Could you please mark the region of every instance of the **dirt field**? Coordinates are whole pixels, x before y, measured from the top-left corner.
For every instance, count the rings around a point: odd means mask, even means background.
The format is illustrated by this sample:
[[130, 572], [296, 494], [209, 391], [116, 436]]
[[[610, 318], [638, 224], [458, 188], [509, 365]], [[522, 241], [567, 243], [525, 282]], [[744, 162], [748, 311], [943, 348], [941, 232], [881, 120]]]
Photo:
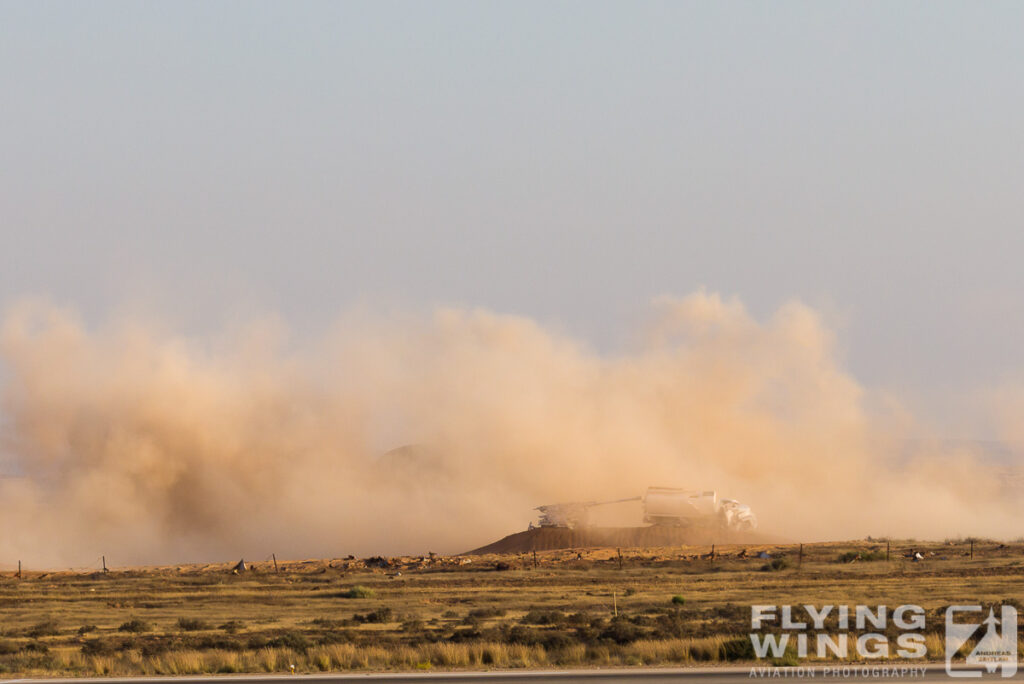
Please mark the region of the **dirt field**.
[[[0, 672], [6, 675], [253, 672], [388, 669], [473, 668], [709, 664], [748, 660], [751, 604], [919, 604], [928, 610], [927, 645], [932, 658], [941, 656], [942, 609], [953, 603], [1015, 603], [1024, 601], [1024, 543], [976, 542], [972, 560], [969, 542], [930, 543], [892, 542], [887, 562], [885, 540], [797, 546], [793, 545], [730, 545], [717, 547], [683, 546], [636, 549], [586, 548], [475, 556], [314, 560], [257, 564], [244, 573], [232, 574], [232, 563], [113, 571], [108, 573], [28, 572], [20, 579], [7, 571], [0, 579]], [[920, 551], [925, 559], [913, 562], [907, 555]]]

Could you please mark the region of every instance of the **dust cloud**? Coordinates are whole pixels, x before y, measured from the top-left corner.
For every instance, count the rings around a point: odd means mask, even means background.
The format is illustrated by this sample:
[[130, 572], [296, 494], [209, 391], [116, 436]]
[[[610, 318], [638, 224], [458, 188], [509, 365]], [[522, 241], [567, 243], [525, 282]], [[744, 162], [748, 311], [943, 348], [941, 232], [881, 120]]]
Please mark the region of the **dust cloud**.
[[840, 539], [870, 534], [939, 538], [970, 534], [1008, 538], [1023, 535], [1022, 507], [1004, 463], [990, 463], [970, 451], [902, 439], [922, 428], [889, 397], [871, 392], [842, 369], [833, 333], [814, 310], [796, 301], [783, 305], [768, 320], [758, 321], [736, 300], [702, 292], [657, 302], [633, 352], [605, 356], [530, 319], [478, 310], [441, 309], [427, 315], [351, 313], [313, 342], [295, 342], [280, 321], [266, 320], [202, 339], [184, 337], [150, 321], [125, 316], [98, 327], [83, 325], [74, 312], [41, 302], [20, 302], [5, 313], [0, 330], [0, 457], [9, 472], [0, 482], [0, 566], [24, 559], [35, 567], [92, 565], [101, 553], [122, 564], [269, 557], [303, 557], [464, 551], [525, 527], [536, 504], [637, 495], [650, 485], [711, 488], [752, 505], [764, 531], [793, 540]]

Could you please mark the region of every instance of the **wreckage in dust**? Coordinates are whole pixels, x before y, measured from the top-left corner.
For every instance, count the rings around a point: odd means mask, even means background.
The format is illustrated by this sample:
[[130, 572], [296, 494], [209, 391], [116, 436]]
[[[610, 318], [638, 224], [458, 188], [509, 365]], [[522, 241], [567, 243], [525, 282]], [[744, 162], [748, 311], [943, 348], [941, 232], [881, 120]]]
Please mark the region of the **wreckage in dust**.
[[663, 487], [649, 487], [644, 495], [606, 501], [573, 502], [545, 505], [535, 508], [540, 512], [539, 525], [543, 527], [557, 527], [575, 529], [589, 526], [589, 511], [595, 507], [633, 501], [642, 501], [645, 524], [684, 527], [717, 527], [737, 531], [748, 531], [756, 528], [757, 520], [750, 507], [732, 499], [718, 499], [717, 492], [710, 490], [701, 491]]

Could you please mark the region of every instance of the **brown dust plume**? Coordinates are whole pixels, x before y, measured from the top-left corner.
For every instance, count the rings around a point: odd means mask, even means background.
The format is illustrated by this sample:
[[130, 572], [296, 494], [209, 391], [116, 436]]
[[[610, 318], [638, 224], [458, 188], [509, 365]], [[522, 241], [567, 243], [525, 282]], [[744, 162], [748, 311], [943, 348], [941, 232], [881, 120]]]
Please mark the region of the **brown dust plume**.
[[39, 301], [10, 307], [0, 326], [0, 459], [8, 473], [0, 481], [0, 565], [27, 558], [35, 567], [91, 564], [101, 553], [124, 564], [278, 556], [303, 557], [464, 551], [526, 527], [537, 504], [637, 495], [650, 485], [711, 488], [753, 506], [766, 533], [797, 540], [832, 539], [877, 534], [938, 538], [968, 534], [1010, 537], [1024, 535], [1021, 504], [1007, 477], [1007, 466], [979, 459], [970, 451], [902, 440], [920, 427], [888, 398], [867, 391], [837, 361], [834, 336], [815, 311], [797, 302], [785, 304], [766, 321], [756, 321], [737, 300], [702, 293], [658, 301], [634, 351], [604, 356], [527, 318], [476, 310], [440, 309], [428, 315], [347, 314], [315, 342], [290, 342], [282, 325], [265, 321], [205, 339], [186, 338], [148, 322], [123, 317], [98, 327], [84, 326], [74, 313]]

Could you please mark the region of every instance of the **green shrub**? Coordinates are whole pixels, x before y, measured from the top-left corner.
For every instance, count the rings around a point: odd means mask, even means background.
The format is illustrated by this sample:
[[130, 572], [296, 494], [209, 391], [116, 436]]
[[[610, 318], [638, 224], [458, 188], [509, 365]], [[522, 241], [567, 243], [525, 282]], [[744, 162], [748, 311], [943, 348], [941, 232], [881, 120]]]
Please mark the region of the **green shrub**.
[[750, 637], [738, 637], [724, 642], [721, 646], [721, 659], [727, 661], [751, 661], [757, 659], [753, 647]]
[[254, 635], [249, 637], [246, 644], [246, 648], [250, 650], [256, 650], [264, 648], [268, 646], [268, 638], [258, 635]]
[[339, 594], [343, 598], [350, 598], [361, 599], [372, 598], [375, 596], [375, 592], [371, 589], [360, 585], [356, 585]]
[[140, 619], [134, 618], [122, 624], [118, 627], [118, 630], [123, 632], [138, 633], [150, 631], [151, 627], [148, 623]]
[[573, 613], [567, 616], [566, 620], [567, 624], [578, 627], [588, 625], [591, 620], [591, 616], [583, 610], [579, 612]]
[[81, 648], [81, 654], [88, 656], [97, 656], [113, 654], [116, 650], [116, 646], [112, 643], [103, 639], [89, 639], [84, 642]]
[[671, 600], [672, 604], [679, 606], [685, 605], [686, 600], [684, 596], [680, 595], [674, 595]]
[[690, 628], [690, 624], [684, 618], [681, 611], [677, 610], [670, 610], [670, 611], [658, 617], [655, 624], [656, 628], [655, 632], [655, 636], [662, 639], [671, 638], [676, 638], [685, 636]]
[[415, 633], [422, 632], [425, 628], [424, 622], [418, 618], [405, 619], [401, 624], [402, 631], [410, 633]]
[[304, 652], [310, 648], [311, 644], [305, 636], [298, 632], [290, 631], [280, 634], [268, 640], [265, 645], [269, 647], [286, 648], [291, 649], [295, 651]]
[[210, 629], [210, 625], [204, 621], [196, 618], [179, 618], [177, 621], [178, 628], [185, 631], [198, 631]]
[[567, 620], [565, 614], [560, 611], [554, 610], [543, 610], [535, 608], [526, 613], [520, 620], [520, 624], [539, 625], [563, 625]]
[[850, 551], [840, 554], [837, 559], [838, 563], [850, 563], [856, 561], [868, 562], [885, 560], [886, 554], [880, 551]]
[[[235, 639], [228, 636], [215, 634], [208, 634], [196, 639], [186, 641], [185, 643], [190, 643], [195, 648], [201, 650], [229, 650], [239, 651], [244, 650], [245, 646], [241, 640]], [[165, 640], [170, 647], [177, 648], [176, 641], [173, 637]]]
[[612, 619], [607, 627], [601, 634], [601, 638], [610, 640], [620, 644], [626, 644], [637, 640], [645, 636], [642, 630], [625, 618], [620, 616]]
[[540, 630], [521, 625], [517, 625], [508, 629], [504, 639], [509, 643], [531, 646], [540, 642], [541, 638], [541, 634]]
[[570, 634], [559, 630], [546, 630], [541, 633], [540, 643], [546, 651], [557, 651], [567, 649], [576, 643]]

